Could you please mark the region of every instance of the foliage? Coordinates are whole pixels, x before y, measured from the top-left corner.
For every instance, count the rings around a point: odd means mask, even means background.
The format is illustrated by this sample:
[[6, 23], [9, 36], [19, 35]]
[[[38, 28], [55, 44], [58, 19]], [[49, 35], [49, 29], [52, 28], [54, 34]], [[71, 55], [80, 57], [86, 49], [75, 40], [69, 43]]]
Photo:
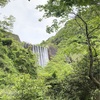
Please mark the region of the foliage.
[[[65, 25], [56, 35], [40, 44], [40, 45], [44, 46], [51, 45], [57, 48], [57, 52], [55, 56], [51, 58], [50, 62], [48, 64], [45, 68], [37, 67], [36, 63], [35, 65], [36, 60], [35, 56], [32, 52], [30, 47], [25, 49], [22, 43], [15, 39], [15, 37], [9, 32], [7, 32], [7, 30], [3, 28], [0, 29], [0, 99], [3, 100], [99, 100], [100, 94], [100, 89], [96, 83], [95, 81], [96, 79], [98, 83], [100, 79], [100, 46], [99, 48], [100, 42], [100, 13], [99, 0], [86, 0], [82, 0], [80, 3], [80, 0], [76, 0], [76, 2], [73, 1], [75, 0], [49, 0], [47, 5], [43, 6], [39, 6], [46, 11], [45, 16], [46, 17], [54, 16], [59, 17], [66, 18], [69, 12], [73, 11], [73, 6], [77, 6], [75, 7], [79, 9], [77, 14], [73, 12], [75, 16], [74, 18], [68, 21]], [[57, 21], [58, 20], [54, 20], [54, 24], [53, 24], [52, 28], [54, 27], [58, 30]], [[85, 7], [85, 10], [83, 6], [86, 6], [89, 5], [89, 7]], [[90, 75], [91, 73], [92, 77]], [[51, 31], [53, 30], [48, 30]], [[92, 65], [91, 63], [92, 60]]]
[[[69, 14], [74, 17], [73, 18], [77, 15], [73, 15], [73, 13], [81, 12], [85, 11], [90, 7], [94, 5], [95, 7], [96, 5], [96, 8], [100, 9], [100, 1], [98, 0], [48, 0], [47, 3], [48, 4], [43, 5], [39, 5], [35, 8], [39, 9], [39, 11], [44, 11], [44, 14], [42, 19], [45, 18], [54, 17], [55, 19], [53, 20], [53, 24], [51, 26], [47, 26], [47, 32], [50, 33], [51, 33], [59, 29], [60, 27], [61, 29], [60, 24], [65, 23], [69, 20], [67, 19], [71, 19], [69, 16]], [[56, 19], [59, 18], [59, 20]]]
[[10, 46], [12, 44], [12, 40], [10, 39], [3, 39], [2, 42], [3, 46], [4, 45]]
[[0, 6], [3, 7], [10, 1], [8, 0], [0, 0]]
[[[33, 99], [37, 97], [38, 94], [35, 94], [35, 88], [36, 84], [32, 82], [34, 81], [37, 75], [37, 69], [35, 63], [35, 56], [29, 48], [25, 49], [24, 48], [20, 42], [15, 39], [15, 37], [13, 37], [12, 33], [6, 31], [2, 29], [0, 29], [0, 99], [3, 100], [22, 100], [22, 95], [24, 95], [24, 99], [31, 98], [34, 96], [34, 98]], [[23, 86], [24, 85], [25, 85], [24, 89], [25, 93], [22, 94]], [[29, 88], [30, 85], [30, 89], [28, 92], [27, 88]], [[31, 87], [34, 86], [34, 88]], [[26, 86], [25, 84], [26, 81]]]
[[12, 28], [13, 30], [13, 24], [15, 21], [15, 17], [11, 15], [8, 17], [4, 17], [4, 20], [0, 21], [0, 29], [2, 29], [6, 31], [11, 31]]
[[[81, 20], [83, 19], [87, 25], [88, 29], [88, 33], [89, 39], [91, 46], [93, 57], [93, 61], [92, 72], [93, 76], [99, 83], [100, 73], [99, 75], [100, 71], [100, 51], [99, 53], [100, 47], [97, 45], [100, 45], [100, 41], [99, 43], [100, 37], [99, 33], [100, 31], [100, 16], [100, 12], [96, 6], [92, 6], [86, 10], [83, 11], [78, 13], [74, 19], [68, 21], [62, 29], [53, 37], [44, 42], [44, 45], [46, 45], [52, 43], [52, 44], [57, 46], [58, 50], [56, 55], [49, 63], [46, 68], [45, 67], [46, 72], [50, 73], [46, 79], [46, 84], [48, 87], [49, 85], [48, 90], [46, 95], [49, 95], [51, 99], [52, 100], [95, 100], [94, 98], [98, 98], [97, 100], [99, 100], [99, 97], [100, 96], [94, 96], [96, 90], [98, 90], [99, 90], [99, 87], [95, 83], [90, 77], [89, 75], [90, 65], [90, 55], [88, 47], [88, 41], [87, 43], [88, 38], [86, 38], [86, 27], [83, 21]], [[56, 77], [54, 78], [53, 76], [55, 72]], [[99, 91], [97, 93], [97, 95], [99, 95]], [[65, 72], [61, 71], [64, 70]], [[71, 69], [71, 70], [69, 69], [70, 67]], [[69, 70], [69, 74], [68, 72]], [[64, 77], [63, 75], [64, 73]]]
[[74, 10], [73, 9], [73, 5], [75, 8], [75, 6], [79, 8], [83, 8], [81, 7], [84, 6], [91, 5], [89, 6], [94, 5], [99, 5], [99, 0], [94, 0], [96, 1], [92, 0], [87, 0], [89, 1], [85, 0], [48, 0], [47, 4], [43, 5], [40, 5], [36, 7], [40, 9], [40, 11], [44, 10], [45, 11], [44, 16], [45, 17], [49, 17], [53, 16], [58, 17], [64, 17], [68, 15], [70, 11]]

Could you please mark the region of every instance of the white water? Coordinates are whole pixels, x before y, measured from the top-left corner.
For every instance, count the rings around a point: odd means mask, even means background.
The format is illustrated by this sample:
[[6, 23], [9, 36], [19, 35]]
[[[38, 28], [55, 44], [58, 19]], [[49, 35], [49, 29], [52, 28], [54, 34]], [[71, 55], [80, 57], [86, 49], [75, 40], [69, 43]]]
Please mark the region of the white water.
[[48, 52], [48, 48], [43, 47], [39, 46], [33, 45], [33, 53], [35, 53], [38, 59], [38, 64], [43, 67], [46, 66], [49, 60]]

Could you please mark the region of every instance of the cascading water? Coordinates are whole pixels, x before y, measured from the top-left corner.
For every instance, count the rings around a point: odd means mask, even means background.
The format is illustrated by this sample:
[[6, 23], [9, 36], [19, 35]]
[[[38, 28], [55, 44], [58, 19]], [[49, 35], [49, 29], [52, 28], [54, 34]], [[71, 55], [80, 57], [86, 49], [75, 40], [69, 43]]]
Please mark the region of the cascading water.
[[48, 62], [49, 61], [48, 48], [39, 46], [33, 45], [33, 53], [35, 53], [38, 59], [38, 64], [43, 67], [46, 66], [46, 65]]

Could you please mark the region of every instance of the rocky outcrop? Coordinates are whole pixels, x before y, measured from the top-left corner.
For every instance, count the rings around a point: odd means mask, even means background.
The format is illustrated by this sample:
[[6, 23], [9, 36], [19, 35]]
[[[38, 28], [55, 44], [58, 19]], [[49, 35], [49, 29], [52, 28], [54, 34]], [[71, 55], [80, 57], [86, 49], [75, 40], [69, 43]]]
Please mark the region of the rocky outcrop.
[[56, 55], [57, 50], [58, 49], [53, 46], [49, 46], [48, 51], [50, 61], [52, 57]]
[[15, 34], [11, 34], [14, 39], [20, 42], [21, 42], [19, 36]]
[[52, 60], [50, 59], [55, 56], [57, 51], [57, 48], [53, 46], [49, 46], [47, 49], [47, 47], [37, 46], [39, 45], [34, 45], [27, 43], [24, 42], [23, 45], [24, 48], [30, 48], [33, 52], [34, 54], [35, 52], [37, 59], [38, 57], [38, 64], [43, 67], [47, 65], [46, 64], [50, 61], [48, 60]]
[[27, 48], [31, 48], [29, 49], [33, 50], [33, 45], [25, 42], [23, 42], [23, 47], [27, 49]]

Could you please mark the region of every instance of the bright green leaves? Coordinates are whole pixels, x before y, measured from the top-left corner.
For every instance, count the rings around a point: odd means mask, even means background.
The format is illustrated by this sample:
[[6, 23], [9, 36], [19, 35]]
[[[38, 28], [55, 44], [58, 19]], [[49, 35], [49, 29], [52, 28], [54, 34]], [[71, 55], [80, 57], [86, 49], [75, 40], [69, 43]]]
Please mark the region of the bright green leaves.
[[[99, 8], [100, 3], [99, 5], [99, 0], [48, 0], [47, 4], [43, 5], [41, 5], [37, 6], [37, 9], [41, 10], [39, 11], [44, 11], [44, 13], [43, 18], [47, 18], [52, 17], [61, 18], [61, 21], [60, 22], [61, 24], [64, 19], [66, 21], [64, 21], [65, 23], [68, 19], [68, 15], [73, 12], [78, 12], [76, 11], [81, 12], [86, 11], [86, 9], [94, 5], [94, 6], [98, 7], [96, 9]], [[47, 30], [50, 34], [50, 30], [52, 32], [55, 32], [53, 31], [58, 29], [59, 28], [55, 28], [54, 25], [55, 24], [51, 25], [51, 29], [50, 27], [47, 27]], [[99, 15], [97, 12], [96, 13]], [[95, 9], [93, 10], [95, 11]]]
[[95, 30], [99, 30], [100, 28], [100, 17], [98, 16], [96, 16], [96, 17], [89, 21], [89, 26], [91, 30], [90, 33], [94, 32]]
[[20, 43], [14, 39], [13, 35], [12, 34], [5, 31], [2, 31], [1, 33], [0, 31], [0, 35], [2, 33], [2, 35], [0, 37], [1, 38], [0, 43], [0, 66], [3, 70], [9, 72], [13, 72], [11, 73], [15, 72], [15, 70], [20, 72], [32, 74], [34, 78], [36, 75], [36, 71], [35, 62], [36, 58], [35, 60], [35, 55], [32, 54], [32, 51], [28, 50], [29, 49], [24, 49], [21, 44], [22, 43]]
[[[32, 77], [28, 74], [24, 74], [22, 75], [18, 75], [20, 76], [16, 78], [15, 87], [15, 92], [16, 90], [15, 94], [16, 93], [14, 98], [18, 100], [20, 100], [25, 99], [23, 100], [31, 99], [32, 100], [36, 97], [34, 96], [36, 96], [34, 90], [35, 92], [34, 85], [34, 81], [29, 77]], [[33, 98], [33, 99], [32, 99], [32, 98]]]
[[38, 100], [36, 99], [40, 100], [44, 100], [45, 99], [44, 94], [45, 88], [43, 83], [42, 85], [40, 81], [37, 82], [37, 80], [33, 80], [29, 74], [19, 74], [17, 73], [9, 74], [2, 72], [2, 69], [0, 72], [0, 99], [3, 100], [24, 100], [22, 99], [26, 100], [30, 99], [28, 100]]
[[19, 41], [20, 40], [15, 38], [17, 37], [13, 35], [9, 32], [4, 31], [6, 30], [0, 29], [0, 99], [3, 100], [20, 100], [24, 99], [25, 100], [29, 99], [33, 100], [37, 98], [37, 97], [40, 98], [40, 92], [37, 91], [41, 91], [36, 88], [37, 83], [33, 82], [36, 78], [37, 76], [37, 69], [35, 63], [36, 61], [35, 56], [30, 49], [31, 48], [25, 49]]
[[[89, 77], [90, 59], [88, 46], [89, 46], [88, 41], [89, 39], [91, 47], [93, 56], [93, 62], [92, 73], [94, 77], [98, 80], [99, 80], [98, 77], [100, 77], [99, 73], [100, 71], [100, 33], [99, 35], [100, 31], [100, 11], [98, 7], [96, 6], [91, 6], [86, 9], [85, 9], [77, 14], [75, 14], [76, 16], [75, 18], [67, 22], [63, 28], [53, 37], [49, 39], [48, 38], [47, 44], [46, 43], [43, 45], [51, 44], [57, 47], [57, 51], [56, 56], [52, 58], [45, 69], [46, 73], [45, 81], [48, 88], [47, 95], [49, 95], [52, 100], [63, 100], [62, 98], [64, 98], [64, 100], [78, 100], [84, 99], [85, 100], [89, 99], [92, 100], [92, 98], [97, 98], [92, 94], [95, 94], [95, 92], [97, 89], [94, 83]], [[84, 1], [86, 0], [83, 0], [84, 3], [86, 3]], [[87, 24], [87, 28], [86, 30], [86, 26]], [[85, 4], [81, 4], [84, 5], [86, 5]], [[96, 93], [99, 94], [99, 92]], [[87, 37], [88, 35], [88, 39]]]
[[10, 48], [10, 51], [8, 53], [9, 58], [13, 60], [14, 61], [14, 65], [17, 70], [21, 73], [28, 73], [32, 75], [34, 78], [36, 74], [35, 59], [36, 61], [35, 56], [35, 55], [32, 54], [32, 51], [29, 51], [21, 47], [17, 48], [19, 47], [15, 48], [15, 46], [12, 46], [12, 48]]

